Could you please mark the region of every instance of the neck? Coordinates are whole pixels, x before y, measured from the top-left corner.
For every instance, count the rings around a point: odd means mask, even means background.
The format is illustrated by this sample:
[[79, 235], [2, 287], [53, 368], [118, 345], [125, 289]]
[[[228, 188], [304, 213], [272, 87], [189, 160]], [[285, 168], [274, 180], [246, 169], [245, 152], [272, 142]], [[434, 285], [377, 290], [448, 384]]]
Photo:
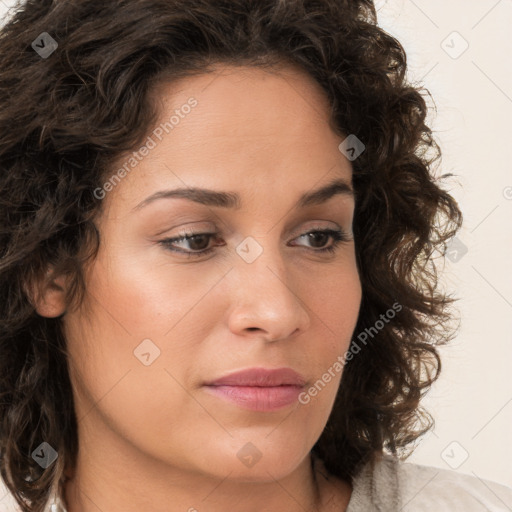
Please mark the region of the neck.
[[277, 480], [270, 477], [264, 482], [231, 481], [227, 478], [216, 480], [205, 475], [182, 474], [180, 479], [163, 478], [152, 482], [141, 477], [139, 485], [124, 479], [122, 468], [109, 474], [116, 475], [115, 479], [103, 478], [101, 473], [96, 473], [97, 478], [86, 471], [86, 467], [78, 465], [72, 478], [65, 482], [63, 504], [68, 512], [97, 512], [98, 509], [113, 512], [127, 512], [150, 508], [154, 512], [199, 512], [207, 508], [209, 512], [221, 512], [235, 508], [250, 512], [275, 512], [285, 510], [292, 512], [323, 512], [345, 510], [349, 502], [351, 491], [350, 485], [328, 473], [321, 460], [309, 454], [293, 473]]

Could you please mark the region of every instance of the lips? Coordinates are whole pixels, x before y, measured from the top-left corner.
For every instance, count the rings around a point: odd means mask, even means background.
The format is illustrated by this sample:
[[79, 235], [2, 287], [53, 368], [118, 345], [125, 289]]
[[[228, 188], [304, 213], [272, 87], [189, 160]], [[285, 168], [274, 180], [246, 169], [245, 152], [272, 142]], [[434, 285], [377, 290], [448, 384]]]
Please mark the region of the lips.
[[263, 413], [277, 411], [298, 403], [298, 397], [306, 384], [306, 379], [291, 368], [284, 367], [279, 369], [253, 368], [235, 372], [205, 383], [203, 389], [209, 394], [235, 405], [240, 408]]
[[229, 374], [213, 381], [205, 383], [206, 386], [241, 386], [246, 387], [250, 386], [259, 387], [294, 386], [303, 387], [306, 383], [305, 377], [290, 368], [267, 369], [265, 368], [251, 368], [249, 369], [240, 371]]
[[305, 378], [290, 368], [267, 369], [263, 368], [251, 368], [229, 374], [205, 384], [204, 389], [208, 394], [221, 399], [243, 409], [264, 413], [274, 412], [298, 403], [298, 398], [306, 383]]

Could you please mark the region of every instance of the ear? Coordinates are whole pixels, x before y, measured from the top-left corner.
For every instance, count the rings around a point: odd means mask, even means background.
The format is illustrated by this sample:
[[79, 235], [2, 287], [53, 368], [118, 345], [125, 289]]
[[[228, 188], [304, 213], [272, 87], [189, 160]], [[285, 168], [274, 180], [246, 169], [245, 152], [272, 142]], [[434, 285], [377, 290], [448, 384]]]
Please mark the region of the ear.
[[[54, 318], [62, 315], [66, 310], [66, 303], [65, 298], [68, 279], [64, 274], [51, 279], [46, 284], [30, 285], [26, 290], [31, 302], [40, 316], [50, 318]], [[48, 276], [54, 269], [50, 269], [47, 274]]]

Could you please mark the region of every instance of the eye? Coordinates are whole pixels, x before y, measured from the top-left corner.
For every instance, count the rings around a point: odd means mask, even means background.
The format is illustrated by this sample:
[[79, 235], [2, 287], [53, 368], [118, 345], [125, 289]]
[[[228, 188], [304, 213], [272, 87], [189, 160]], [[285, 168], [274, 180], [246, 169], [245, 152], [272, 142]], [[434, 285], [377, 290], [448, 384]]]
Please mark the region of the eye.
[[[315, 250], [315, 252], [321, 252], [319, 253], [327, 252], [332, 253], [336, 252], [340, 243], [349, 241], [350, 237], [342, 230], [323, 229], [325, 230], [317, 230], [311, 231], [302, 235], [297, 238], [307, 237], [308, 240], [314, 242], [320, 240], [320, 241], [331, 238], [333, 239], [333, 243], [327, 247]], [[320, 245], [325, 245], [321, 243]]]
[[[212, 247], [208, 247], [210, 239], [214, 237], [218, 237], [219, 233], [215, 232], [213, 233], [185, 233], [177, 237], [164, 239], [158, 242], [161, 245], [167, 250], [192, 257], [202, 256], [210, 253], [215, 249]], [[310, 231], [299, 236], [297, 239], [305, 238], [314, 244], [320, 242], [320, 245], [325, 245], [324, 240], [333, 239], [332, 244], [327, 247], [316, 249], [312, 248], [312, 252], [321, 253], [334, 253], [342, 242], [346, 242], [352, 240], [345, 231], [341, 230], [326, 229]], [[191, 250], [184, 250], [176, 247], [176, 244], [184, 242], [189, 244]]]
[[[212, 247], [208, 247], [210, 239], [219, 234], [217, 233], [186, 233], [179, 237], [173, 238], [168, 238], [160, 241], [159, 244], [163, 245], [166, 249], [176, 253], [185, 254], [189, 256], [199, 256], [211, 253], [214, 249]], [[183, 250], [175, 247], [177, 243], [182, 243], [187, 242], [191, 247], [192, 251]]]

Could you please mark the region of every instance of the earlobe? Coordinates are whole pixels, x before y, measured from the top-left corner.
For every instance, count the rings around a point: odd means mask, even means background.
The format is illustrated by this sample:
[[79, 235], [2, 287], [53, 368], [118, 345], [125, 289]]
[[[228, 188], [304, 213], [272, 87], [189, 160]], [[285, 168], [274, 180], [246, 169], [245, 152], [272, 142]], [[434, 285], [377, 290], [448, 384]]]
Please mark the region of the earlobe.
[[67, 280], [66, 276], [62, 275], [53, 279], [46, 284], [39, 287], [35, 287], [31, 286], [27, 291], [32, 304], [39, 315], [48, 318], [54, 318], [62, 315], [66, 310], [66, 300], [65, 300]]

